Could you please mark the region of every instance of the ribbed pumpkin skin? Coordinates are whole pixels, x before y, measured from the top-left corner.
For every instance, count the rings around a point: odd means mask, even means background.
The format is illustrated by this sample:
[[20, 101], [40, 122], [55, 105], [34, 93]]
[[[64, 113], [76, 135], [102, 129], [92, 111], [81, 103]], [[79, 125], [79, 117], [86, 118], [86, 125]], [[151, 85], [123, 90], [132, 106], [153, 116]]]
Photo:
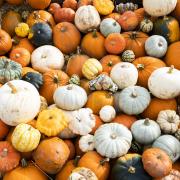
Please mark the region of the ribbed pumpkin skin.
[[28, 3], [32, 8], [37, 9], [44, 9], [48, 7], [51, 2], [51, 0], [38, 0], [38, 2], [35, 0], [27, 0]]

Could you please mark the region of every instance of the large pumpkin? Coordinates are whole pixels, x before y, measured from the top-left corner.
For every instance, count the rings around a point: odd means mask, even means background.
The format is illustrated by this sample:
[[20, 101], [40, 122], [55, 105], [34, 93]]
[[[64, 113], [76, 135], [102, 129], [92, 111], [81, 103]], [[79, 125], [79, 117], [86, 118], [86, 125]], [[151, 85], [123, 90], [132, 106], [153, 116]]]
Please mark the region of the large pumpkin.
[[0, 120], [0, 140], [1, 140], [6, 137], [9, 131], [9, 126], [4, 123], [4, 122]]
[[6, 0], [7, 3], [14, 5], [20, 5], [25, 1], [21, 0]]
[[177, 0], [176, 8], [174, 10], [172, 14], [180, 23], [180, 0]]
[[37, 4], [37, 1], [33, 0], [27, 0], [27, 2], [32, 8], [37, 9], [44, 9], [48, 7], [50, 5], [51, 1], [52, 0], [39, 0]]
[[68, 22], [64, 22], [57, 24], [53, 29], [53, 41], [55, 46], [60, 49], [63, 53], [68, 54], [74, 52], [77, 48], [77, 47], [80, 43], [81, 37], [80, 33], [74, 25]]

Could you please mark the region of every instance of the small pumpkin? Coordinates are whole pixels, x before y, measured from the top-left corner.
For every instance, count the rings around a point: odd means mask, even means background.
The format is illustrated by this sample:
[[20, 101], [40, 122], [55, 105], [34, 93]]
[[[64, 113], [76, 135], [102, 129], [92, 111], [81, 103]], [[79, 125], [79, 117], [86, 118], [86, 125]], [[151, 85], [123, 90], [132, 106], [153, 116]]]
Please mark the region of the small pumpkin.
[[145, 33], [148, 33], [152, 31], [153, 30], [153, 26], [154, 26], [152, 21], [150, 19], [146, 18], [144, 19], [140, 22], [140, 30]]
[[134, 61], [135, 59], [135, 55], [133, 51], [131, 50], [127, 50], [123, 52], [122, 57], [122, 61], [126, 62], [130, 62], [130, 63]]
[[60, 8], [61, 8], [60, 4], [56, 3], [51, 3], [48, 9], [48, 13], [49, 11], [53, 16], [55, 12], [55, 11], [59, 9]]
[[28, 24], [24, 23], [20, 23], [16, 26], [15, 31], [16, 35], [20, 37], [26, 37], [27, 36], [29, 32], [29, 28]]
[[93, 151], [94, 149], [94, 136], [89, 134], [88, 134], [84, 136], [82, 136], [80, 137], [79, 142], [79, 147], [82, 152], [84, 152]]
[[37, 9], [44, 9], [48, 7], [50, 5], [51, 1], [52, 0], [42, 0], [38, 1], [38, 3], [34, 0], [27, 0], [27, 2], [32, 8]]
[[121, 3], [117, 5], [116, 6], [116, 11], [120, 13], [121, 14], [122, 14], [127, 11], [134, 11], [138, 9], [138, 5], [131, 2], [130, 3], [128, 2], [126, 3]]
[[68, 160], [71, 160], [75, 158], [75, 153], [76, 155], [75, 148], [75, 147], [72, 141], [70, 140], [64, 140], [64, 141], [68, 147], [70, 151], [69, 157]]
[[107, 18], [111, 18], [117, 21], [119, 20], [117, 19], [119, 19], [121, 15], [118, 13], [114, 12], [110, 14], [104, 17]]
[[77, 8], [77, 6], [78, 2], [75, 0], [66, 0], [64, 1], [62, 6], [64, 7], [62, 8], [70, 8], [74, 10], [78, 9]]
[[79, 0], [78, 3], [78, 8], [85, 5], [92, 5], [93, 1], [94, 0]]
[[4, 122], [0, 120], [0, 140], [4, 139], [8, 134], [9, 130], [9, 126], [4, 123]]

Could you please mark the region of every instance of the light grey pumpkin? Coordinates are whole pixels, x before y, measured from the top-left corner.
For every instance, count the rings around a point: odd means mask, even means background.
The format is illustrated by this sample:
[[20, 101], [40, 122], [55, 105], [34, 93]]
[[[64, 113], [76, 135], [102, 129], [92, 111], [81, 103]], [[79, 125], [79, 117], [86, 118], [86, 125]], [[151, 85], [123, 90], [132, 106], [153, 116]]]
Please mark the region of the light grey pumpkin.
[[140, 22], [140, 30], [145, 33], [148, 33], [152, 31], [153, 27], [153, 22], [149, 19], [146, 18]]
[[148, 90], [142, 87], [138, 86], [130, 86], [122, 90], [119, 96], [119, 106], [120, 110], [129, 115], [137, 115], [141, 113], [146, 109], [150, 102], [151, 98], [149, 93]]
[[153, 142], [161, 135], [161, 131], [159, 125], [154, 121], [147, 118], [148, 119], [145, 119], [139, 120], [133, 123], [131, 127], [131, 131], [133, 135], [134, 138], [138, 143], [147, 145], [152, 143]]
[[0, 57], [0, 83], [4, 84], [9, 81], [14, 80], [22, 79], [21, 78], [22, 68], [21, 64], [20, 64], [5, 57]]
[[163, 57], [166, 53], [168, 45], [167, 41], [166, 40], [163, 36], [158, 35], [154, 35], [152, 36], [151, 36], [146, 40], [145, 45], [145, 50], [148, 55], [154, 57], [159, 58]]
[[100, 25], [100, 31], [106, 38], [109, 34], [114, 33], [120, 33], [121, 31], [121, 25], [120, 27], [119, 23], [115, 22], [117, 21], [112, 18], [106, 18], [103, 20], [102, 21]]
[[122, 56], [122, 60], [125, 62], [133, 62], [135, 59], [135, 55], [133, 51], [131, 50], [127, 50], [123, 52]]
[[155, 147], [159, 148], [165, 151], [170, 157], [173, 162], [175, 162], [178, 158], [179, 160], [180, 154], [180, 143], [174, 136], [170, 135], [163, 135], [158, 138], [156, 140], [153, 144], [152, 146]]

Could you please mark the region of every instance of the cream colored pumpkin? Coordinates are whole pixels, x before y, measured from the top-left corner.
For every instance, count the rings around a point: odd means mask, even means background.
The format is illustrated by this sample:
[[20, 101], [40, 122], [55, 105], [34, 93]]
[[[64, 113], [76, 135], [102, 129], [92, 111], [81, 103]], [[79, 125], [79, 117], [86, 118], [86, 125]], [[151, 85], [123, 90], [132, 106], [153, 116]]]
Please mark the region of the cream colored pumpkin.
[[164, 111], [160, 111], [160, 113], [158, 115], [157, 122], [159, 125], [163, 133], [164, 132], [166, 134], [174, 134], [178, 129], [178, 127], [180, 123], [180, 118], [176, 113], [175, 111], [171, 110], [162, 110]]
[[44, 45], [34, 50], [31, 56], [31, 61], [33, 69], [34, 69], [42, 73], [44, 73], [50, 70], [58, 70], [62, 69], [62, 68], [64, 64], [64, 57], [61, 51], [57, 48], [53, 46], [49, 45]]
[[96, 131], [94, 135], [95, 145], [95, 147], [98, 153], [103, 156], [110, 158], [116, 158], [121, 156], [127, 154], [127, 153], [131, 146], [132, 136], [131, 132], [123, 125], [115, 123], [108, 123], [110, 124], [105, 124], [99, 127]]
[[180, 71], [171, 67], [162, 67], [164, 68], [160, 68], [154, 71], [149, 78], [148, 83], [149, 90], [150, 90], [152, 94], [158, 98], [163, 99], [169, 99], [177, 97], [179, 94], [180, 96]]
[[87, 94], [85, 90], [79, 86], [78, 86], [74, 84], [69, 84], [71, 85], [62, 86], [57, 88], [55, 92], [53, 97], [54, 99], [54, 101], [59, 108], [70, 111], [76, 110], [81, 108], [86, 104], [87, 100]]
[[101, 64], [97, 59], [91, 58], [89, 59], [83, 64], [82, 71], [83, 74], [87, 79], [91, 80], [95, 78], [101, 73], [103, 69]]
[[95, 125], [95, 118], [91, 109], [87, 108], [82, 108], [76, 111], [72, 112], [72, 118], [69, 123], [69, 127], [72, 131], [73, 133], [81, 135], [86, 135], [92, 131], [92, 129]]
[[76, 27], [82, 32], [88, 32], [90, 30], [96, 29], [100, 24], [101, 20], [98, 12], [95, 7], [91, 5], [86, 5], [88, 6], [84, 5], [86, 6], [82, 6], [77, 10], [75, 15], [75, 19], [74, 19]]
[[138, 79], [138, 72], [136, 68], [133, 64], [126, 62], [122, 62], [117, 64], [112, 68], [110, 75], [111, 79], [118, 85], [119, 89], [123, 89], [129, 86], [132, 86], [136, 84]]
[[81, 136], [81, 137], [79, 141], [79, 148], [80, 148], [82, 152], [86, 152], [94, 150], [94, 136], [89, 134], [88, 134], [84, 136]]
[[12, 80], [14, 81], [10, 81], [4, 85], [0, 88], [0, 119], [5, 123], [11, 126], [15, 126], [21, 123], [26, 123], [34, 119], [39, 112], [41, 102], [40, 100], [40, 96], [38, 92], [35, 87], [31, 84], [25, 81], [19, 80]]
[[108, 105], [107, 105], [103, 107], [102, 107], [99, 113], [101, 119], [105, 122], [111, 122], [112, 120], [113, 119], [114, 119], [116, 115], [116, 111], [115, 110], [112, 106]]
[[12, 144], [14, 147], [16, 149], [21, 152], [29, 152], [37, 148], [38, 144], [39, 144], [41, 135], [39, 131], [31, 126], [32, 125], [22, 123], [22, 124], [17, 125], [13, 132], [11, 140], [12, 140]]
[[143, 0], [143, 6], [145, 10], [149, 15], [154, 16], [164, 16], [169, 14], [175, 9], [177, 2], [177, 0]]

